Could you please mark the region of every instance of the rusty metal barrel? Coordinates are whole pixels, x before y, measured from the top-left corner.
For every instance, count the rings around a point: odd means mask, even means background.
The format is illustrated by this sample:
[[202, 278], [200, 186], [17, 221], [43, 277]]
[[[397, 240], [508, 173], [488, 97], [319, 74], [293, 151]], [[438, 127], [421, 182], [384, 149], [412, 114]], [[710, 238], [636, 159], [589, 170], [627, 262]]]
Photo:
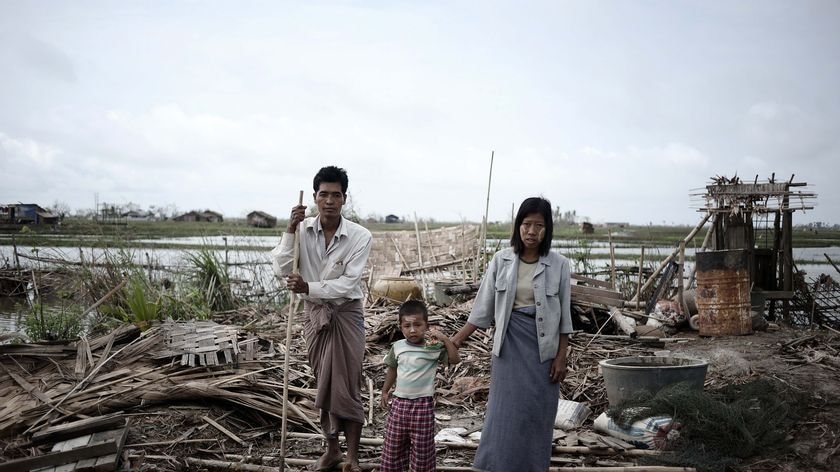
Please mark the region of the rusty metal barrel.
[[697, 284], [696, 297], [699, 319], [699, 333], [702, 336], [743, 335], [752, 333], [750, 293], [750, 278], [748, 254], [746, 250], [703, 251], [696, 254], [696, 280]]

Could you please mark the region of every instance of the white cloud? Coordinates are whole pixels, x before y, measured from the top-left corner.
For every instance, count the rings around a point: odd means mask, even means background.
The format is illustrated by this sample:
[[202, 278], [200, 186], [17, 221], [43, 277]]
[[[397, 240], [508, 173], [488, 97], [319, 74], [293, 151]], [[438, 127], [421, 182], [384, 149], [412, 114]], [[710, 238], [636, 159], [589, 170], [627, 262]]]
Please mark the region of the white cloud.
[[48, 170], [52, 167], [56, 157], [60, 152], [57, 148], [28, 138], [14, 138], [0, 131], [0, 157], [8, 171], [12, 171], [12, 164], [19, 165], [23, 168], [29, 164], [34, 164], [39, 171], [44, 170]]
[[742, 120], [742, 127], [745, 140], [753, 152], [768, 161], [778, 163], [793, 159], [801, 161], [806, 160], [818, 160], [824, 158], [830, 149], [837, 150], [840, 146], [840, 138], [830, 117], [822, 116], [820, 112], [807, 109], [788, 103], [779, 103], [772, 101], [763, 101], [754, 104], [747, 109]]

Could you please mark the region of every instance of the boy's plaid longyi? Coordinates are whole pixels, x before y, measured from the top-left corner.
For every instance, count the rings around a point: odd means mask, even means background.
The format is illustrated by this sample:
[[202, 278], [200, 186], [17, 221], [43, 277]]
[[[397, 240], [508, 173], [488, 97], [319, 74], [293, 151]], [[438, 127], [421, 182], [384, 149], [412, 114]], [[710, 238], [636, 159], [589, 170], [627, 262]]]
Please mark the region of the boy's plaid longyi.
[[[434, 415], [434, 399], [430, 397], [423, 397], [415, 399], [408, 399], [393, 397], [388, 413], [385, 438], [381, 460], [381, 472], [434, 472], [436, 468], [436, 455], [434, 441], [435, 430]], [[405, 454], [405, 449], [411, 447], [410, 454]]]

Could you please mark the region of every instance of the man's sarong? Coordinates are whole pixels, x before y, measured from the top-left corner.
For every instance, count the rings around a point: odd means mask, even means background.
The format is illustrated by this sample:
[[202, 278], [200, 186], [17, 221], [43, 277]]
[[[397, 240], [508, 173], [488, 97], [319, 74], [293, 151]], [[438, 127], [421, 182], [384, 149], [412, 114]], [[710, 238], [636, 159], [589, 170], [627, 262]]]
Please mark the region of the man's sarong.
[[362, 366], [365, 348], [363, 305], [360, 300], [352, 300], [338, 306], [328, 303], [321, 305], [306, 301], [305, 306], [306, 320], [304, 330], [309, 361], [316, 377], [317, 389], [315, 405], [322, 410], [322, 424], [325, 436], [336, 437], [340, 421], [347, 420], [364, 424], [365, 416], [361, 394]]

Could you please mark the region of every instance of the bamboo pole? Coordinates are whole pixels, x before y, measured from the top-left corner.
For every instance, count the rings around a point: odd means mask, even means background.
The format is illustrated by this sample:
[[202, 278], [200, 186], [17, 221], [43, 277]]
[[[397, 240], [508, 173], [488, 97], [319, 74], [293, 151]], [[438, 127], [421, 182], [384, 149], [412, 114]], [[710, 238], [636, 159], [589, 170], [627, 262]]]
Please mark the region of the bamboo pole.
[[641, 292], [640, 294], [642, 284], [643, 268], [645, 252], [645, 248], [643, 244], [641, 247], [641, 255], [639, 264], [638, 279], [637, 283], [636, 300], [636, 310], [640, 310], [640, 298]]
[[[661, 451], [650, 449], [629, 449], [621, 451], [611, 448], [591, 448], [583, 446], [553, 446], [552, 451], [556, 454], [580, 454], [609, 455], [646, 456], [659, 455]], [[442, 441], [436, 441], [435, 445], [456, 449], [477, 449], [479, 443], [475, 442], [461, 443]], [[298, 439], [309, 439], [313, 440], [322, 438], [320, 434], [292, 432], [288, 437]], [[382, 446], [385, 440], [381, 438], [368, 438], [362, 437], [359, 444], [371, 446]], [[338, 439], [345, 440], [342, 434]]]
[[424, 265], [422, 253], [422, 247], [420, 235], [418, 222], [416, 212], [414, 212], [414, 221], [416, 240], [417, 241], [419, 269], [422, 287], [421, 293], [424, 301], [428, 300], [427, 299], [426, 292], [426, 281]]
[[492, 175], [494, 159], [494, 149], [491, 153], [491, 159], [488, 180], [485, 211], [482, 223], [482, 229], [480, 233], [478, 255], [473, 276], [474, 283], [477, 279], [479, 270], [479, 264], [481, 264], [480, 270], [483, 272], [484, 268], [485, 268], [481, 257], [484, 253], [486, 245], [486, 241], [489, 209], [490, 193], [492, 179]]
[[126, 285], [129, 279], [123, 279], [118, 285], [111, 290], [89, 307], [83, 312], [79, 315], [79, 319], [80, 318], [86, 315], [90, 312], [95, 309], [103, 303]]
[[[705, 250], [708, 246], [715, 231], [716, 223], [719, 216], [716, 214], [709, 229], [706, 234], [700, 248], [701, 251]], [[695, 263], [690, 274], [688, 283], [686, 284], [686, 288], [690, 289], [693, 285], [696, 277], [697, 267], [696, 259], [697, 255], [697, 251], [695, 251]]]
[[611, 279], [610, 277], [611, 288], [614, 290], [616, 286], [616, 275], [615, 252], [615, 248], [612, 239], [611, 230], [608, 230], [611, 265]]
[[[639, 292], [644, 293], [655, 281], [657, 276], [667, 265], [667, 264], [677, 256], [679, 252], [679, 247], [669, 255], [666, 259], [662, 261], [660, 265], [648, 279]], [[682, 241], [687, 242], [691, 241], [694, 237], [710, 218], [712, 214], [708, 211], [704, 217], [700, 222]]]
[[429, 247], [430, 254], [431, 253], [434, 264], [437, 264], [437, 259], [432, 242], [432, 236], [429, 230], [428, 225], [426, 221], [424, 221], [424, 225], [427, 238], [427, 242]]
[[[283, 401], [281, 443], [281, 454], [284, 458], [287, 452], [286, 443], [288, 412], [289, 397], [288, 397], [290, 356], [291, 342], [292, 321], [294, 313], [295, 301], [295, 292], [290, 291], [289, 304], [289, 312], [287, 317], [284, 361], [283, 384]], [[292, 273], [298, 273], [299, 253], [299, 243], [300, 241], [299, 228], [294, 231], [294, 243]], [[303, 199], [303, 189], [299, 194], [299, 199], [298, 206], [302, 205]], [[281, 459], [281, 470], [285, 469]]]
[[281, 457], [281, 465], [279, 468], [259, 465], [239, 463], [230, 462], [206, 459], [199, 459], [190, 457], [185, 460], [187, 466], [194, 466], [218, 470], [233, 470], [251, 472], [279, 472], [284, 470], [283, 460]]
[[685, 254], [685, 241], [680, 241], [679, 246], [679, 254], [678, 279], [678, 291], [677, 295], [680, 308], [685, 314], [685, 316], [690, 317], [689, 311], [684, 297], [684, 276]]
[[[618, 466], [614, 467], [606, 466], [601, 467], [595, 466], [591, 467], [587, 466], [581, 467], [549, 467], [546, 472], [696, 472], [697, 469], [689, 467], [655, 466]], [[456, 466], [449, 466], [437, 465], [436, 471], [453, 472], [468, 472], [476, 470], [470, 467]], [[310, 466], [317, 462], [313, 459], [303, 459], [291, 458], [286, 461], [289, 465], [302, 466]], [[360, 463], [359, 466], [362, 470], [373, 470], [380, 467], [380, 463]], [[198, 459], [188, 459], [192, 463], [199, 464]], [[199, 463], [203, 465], [208, 465], [204, 462], [212, 462], [210, 460]], [[237, 463], [227, 463], [231, 466], [239, 465]], [[236, 470], [231, 468], [221, 470]]]
[[827, 253], [824, 253], [825, 258], [826, 258], [831, 265], [840, 273], [840, 269], [828, 255]]

